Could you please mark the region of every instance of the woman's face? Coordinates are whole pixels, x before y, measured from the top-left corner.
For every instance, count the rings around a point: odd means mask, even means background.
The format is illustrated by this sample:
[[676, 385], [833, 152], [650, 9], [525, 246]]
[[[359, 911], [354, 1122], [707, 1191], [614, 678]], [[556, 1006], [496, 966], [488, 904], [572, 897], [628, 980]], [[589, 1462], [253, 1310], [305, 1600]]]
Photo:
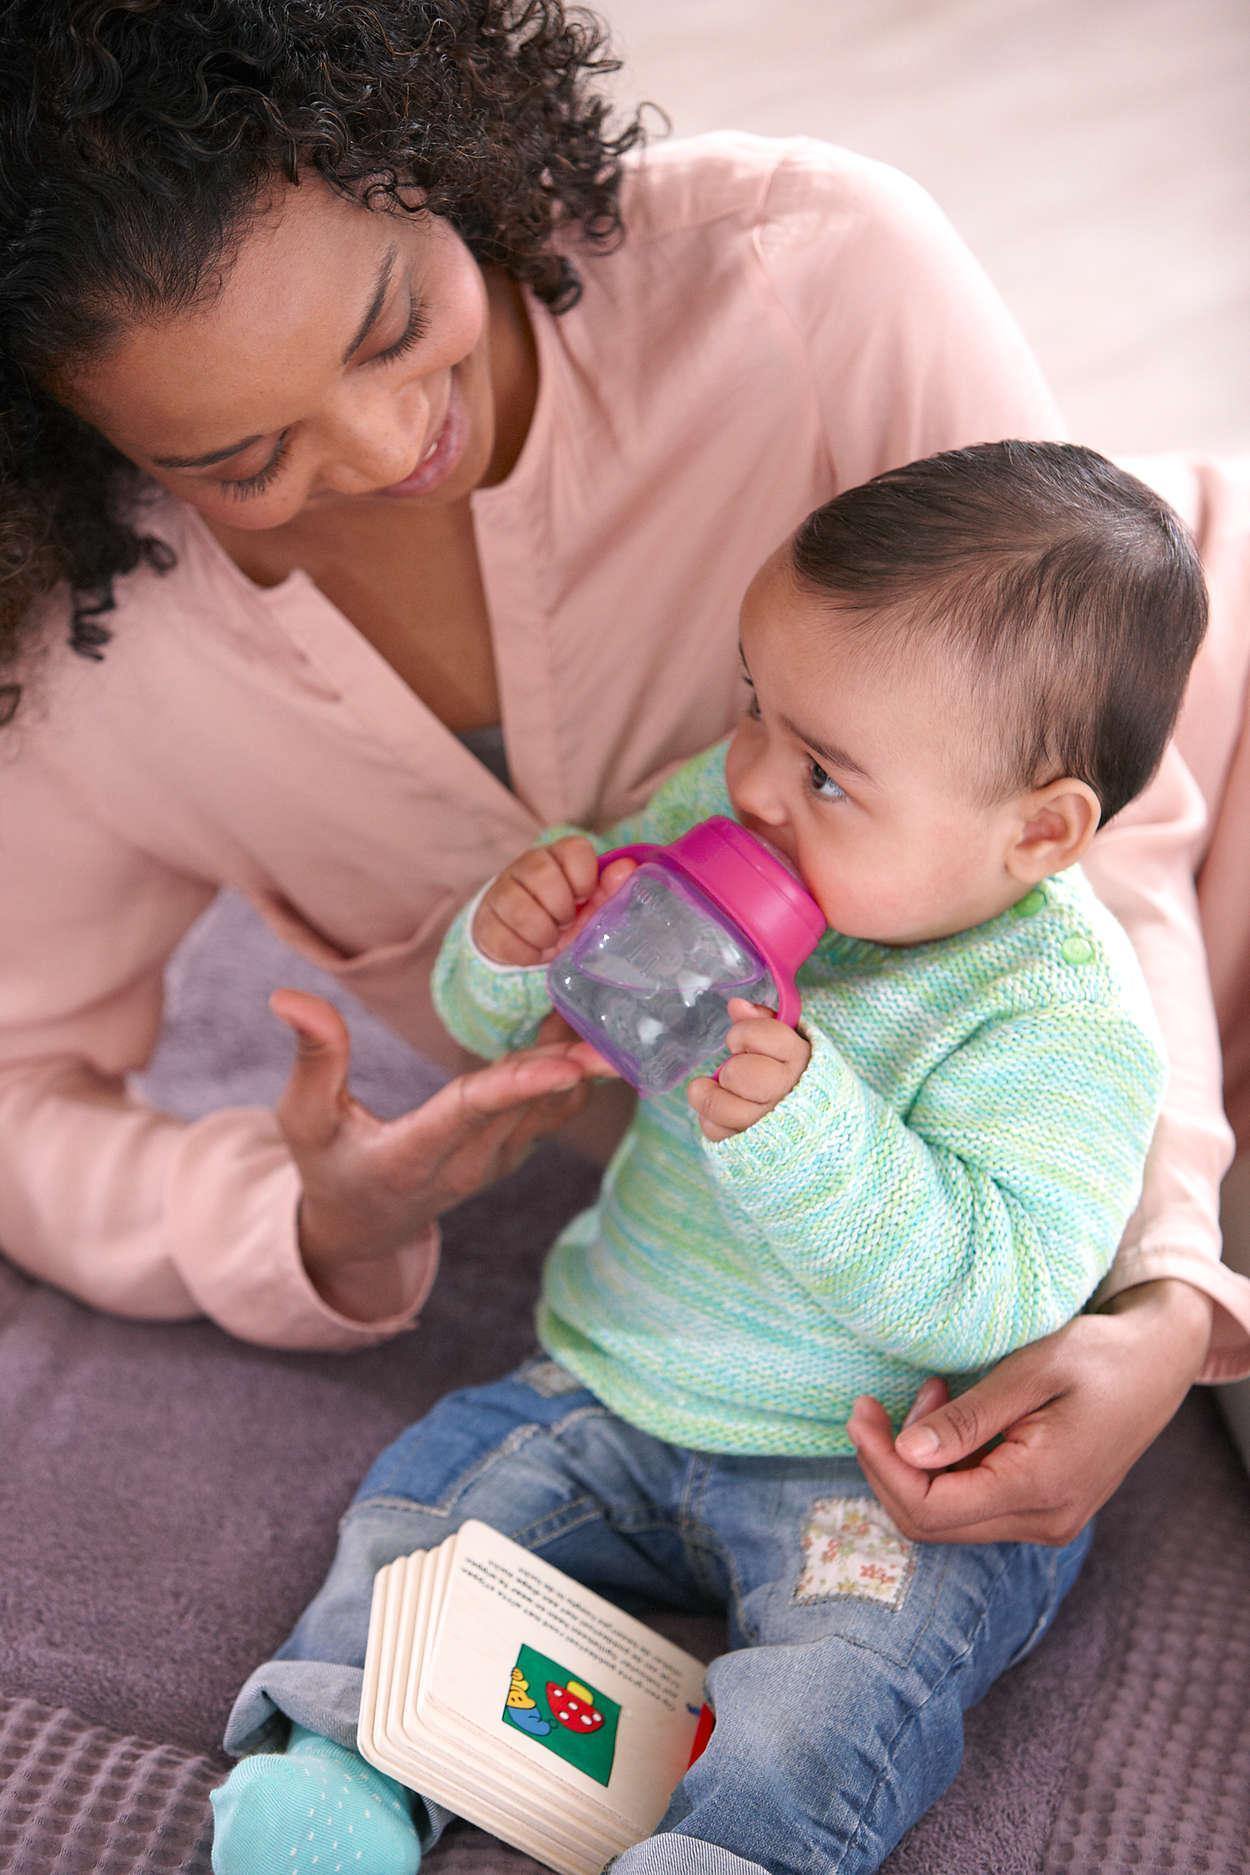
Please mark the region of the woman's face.
[[490, 464], [495, 435], [486, 284], [480, 269], [451, 225], [435, 217], [368, 211], [316, 179], [283, 188], [248, 228], [215, 296], [198, 310], [130, 326], [106, 353], [56, 381], [57, 394], [154, 479], [219, 525], [251, 530], [281, 527], [300, 515], [367, 500], [443, 504], [463, 497], [481, 482]]

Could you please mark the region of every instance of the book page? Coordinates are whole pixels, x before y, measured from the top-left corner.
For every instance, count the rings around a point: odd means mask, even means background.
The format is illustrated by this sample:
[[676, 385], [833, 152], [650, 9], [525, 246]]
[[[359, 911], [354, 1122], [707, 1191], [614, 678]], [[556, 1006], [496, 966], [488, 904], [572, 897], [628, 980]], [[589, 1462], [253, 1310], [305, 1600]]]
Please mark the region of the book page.
[[[397, 1709], [397, 1666], [419, 1677], [428, 1623], [437, 1601], [435, 1586], [440, 1550], [397, 1560], [376, 1574], [357, 1740], [362, 1756], [371, 1764], [535, 1857], [562, 1875], [597, 1875], [609, 1858], [628, 1845], [622, 1836], [577, 1830], [565, 1816], [547, 1814], [542, 1798], [551, 1798], [550, 1783], [527, 1797], [513, 1762], [508, 1777], [492, 1789], [489, 1763], [462, 1743], [449, 1749], [424, 1732], [412, 1738], [387, 1728]], [[471, 1746], [477, 1743], [476, 1734], [464, 1727]]]
[[[537, 1831], [546, 1846], [538, 1858], [558, 1862], [557, 1849], [567, 1852], [576, 1867], [588, 1867], [597, 1874], [610, 1855], [629, 1844], [612, 1836], [611, 1824], [601, 1811], [583, 1816], [571, 1809], [541, 1765], [532, 1765], [505, 1750], [496, 1758], [478, 1729], [455, 1712], [432, 1705], [422, 1697], [425, 1657], [438, 1623], [447, 1584], [453, 1574], [456, 1537], [452, 1536], [427, 1557], [428, 1595], [418, 1612], [407, 1686], [400, 1722], [405, 1749], [418, 1748], [427, 1761], [438, 1755], [457, 1781], [464, 1799], [430, 1789], [448, 1807], [491, 1828], [518, 1846], [525, 1846], [513, 1831], [518, 1823]], [[502, 1821], [486, 1822], [487, 1805], [495, 1806]]]
[[703, 1664], [481, 1522], [469, 1522], [455, 1536], [453, 1558], [424, 1668], [418, 1708], [434, 1707], [475, 1727], [489, 1756], [518, 1753], [594, 1811], [615, 1813], [632, 1841], [651, 1832], [689, 1761], [703, 1697]]

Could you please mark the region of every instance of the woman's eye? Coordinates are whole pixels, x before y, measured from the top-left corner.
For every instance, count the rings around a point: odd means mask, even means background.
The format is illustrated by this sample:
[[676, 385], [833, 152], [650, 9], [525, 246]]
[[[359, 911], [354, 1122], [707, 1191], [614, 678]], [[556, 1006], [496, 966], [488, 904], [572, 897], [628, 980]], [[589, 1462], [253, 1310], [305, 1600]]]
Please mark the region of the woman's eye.
[[812, 789], [817, 796], [824, 799], [834, 801], [846, 798], [845, 792], [818, 762], [813, 759], [809, 761], [809, 776]]
[[428, 319], [420, 302], [414, 299], [411, 305], [407, 324], [401, 337], [393, 344], [367, 362], [375, 364], [385, 364], [398, 358], [418, 344], [426, 335], [429, 328]]
[[268, 464], [261, 470], [252, 476], [240, 479], [219, 479], [218, 486], [232, 497], [243, 499], [260, 495], [268, 489], [277, 477], [285, 461], [289, 445], [289, 437], [285, 432], [280, 438], [276, 449]]
[[[266, 492], [278, 476], [286, 458], [290, 437], [284, 433], [269, 463], [253, 476], [236, 479], [219, 478], [219, 486], [233, 498], [242, 499], [254, 498]], [[405, 330], [396, 342], [366, 362], [373, 364], [384, 364], [394, 361], [417, 345], [427, 334], [429, 327], [428, 317], [419, 301], [413, 300]]]

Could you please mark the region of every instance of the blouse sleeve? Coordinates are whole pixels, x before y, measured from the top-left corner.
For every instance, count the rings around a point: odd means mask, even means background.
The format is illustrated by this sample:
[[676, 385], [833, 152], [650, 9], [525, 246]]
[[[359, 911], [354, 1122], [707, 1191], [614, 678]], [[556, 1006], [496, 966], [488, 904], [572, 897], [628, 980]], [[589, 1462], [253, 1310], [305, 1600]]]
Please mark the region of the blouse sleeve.
[[97, 1307], [136, 1318], [179, 1319], [205, 1315], [239, 1338], [277, 1347], [346, 1349], [373, 1344], [409, 1324], [433, 1281], [438, 1241], [433, 1232], [379, 1271], [376, 1315], [354, 1320], [325, 1304], [302, 1266], [296, 1228], [299, 1179], [271, 1112], [232, 1108], [186, 1124], [154, 1109], [129, 1093], [125, 1077], [147, 1064], [163, 1015], [163, 965], [182, 935], [215, 894], [213, 884], [181, 873], [124, 842], [102, 818], [81, 781], [46, 759], [20, 716], [0, 776], [0, 1245], [13, 1264]]
[[1147, 1162], [1141, 1199], [1098, 1297], [1103, 1302], [1136, 1283], [1164, 1278], [1185, 1280], [1209, 1294], [1215, 1305], [1209, 1354], [1199, 1379], [1213, 1383], [1250, 1372], [1250, 1283], [1222, 1264], [1217, 1192], [1232, 1155], [1232, 1138], [1221, 1105], [1220, 1049], [1193, 880], [1207, 818], [1202, 796], [1178, 751], [1172, 747], [1152, 785], [1099, 836], [1084, 863], [1092, 884], [1128, 933], [1146, 975], [1167, 1046], [1170, 1072], [1165, 1102]]
[[811, 373], [836, 488], [850, 487], [894, 466], [946, 449], [1006, 437], [1051, 438], [1064, 434], [1058, 411], [1025, 339], [979, 265], [930, 196], [919, 185], [893, 168], [816, 141], [797, 139], [775, 170], [755, 232], [756, 247], [772, 289], [797, 333]]

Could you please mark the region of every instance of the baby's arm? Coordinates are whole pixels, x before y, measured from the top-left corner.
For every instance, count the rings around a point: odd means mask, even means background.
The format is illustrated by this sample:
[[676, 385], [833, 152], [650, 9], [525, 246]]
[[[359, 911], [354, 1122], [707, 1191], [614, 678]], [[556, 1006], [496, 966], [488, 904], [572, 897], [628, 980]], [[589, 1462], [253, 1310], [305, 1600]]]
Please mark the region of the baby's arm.
[[435, 1005], [445, 1026], [463, 1046], [490, 1059], [530, 1043], [551, 1007], [547, 994], [545, 964], [632, 869], [633, 861], [620, 861], [598, 876], [598, 854], [642, 841], [664, 846], [708, 814], [724, 810], [724, 745], [718, 745], [678, 769], [639, 812], [600, 835], [569, 827], [555, 827], [495, 878], [455, 919], [443, 942], [431, 981]]
[[1055, 1329], [1080, 1309], [1113, 1259], [1119, 1236], [1136, 1200], [1165, 1074], [1153, 1038], [1125, 1015], [1083, 1005], [1066, 1004], [986, 1023], [934, 1070], [902, 1116], [851, 1068], [833, 1042], [807, 1023], [813, 1054], [794, 1090], [767, 1117], [703, 1151], [726, 1199], [821, 1307], [869, 1344], [938, 1372], [970, 1372]]
[[598, 854], [588, 835], [569, 832], [528, 850], [500, 872], [459, 915], [444, 939], [432, 978], [434, 1002], [442, 1021], [462, 1045], [490, 1059], [530, 1043], [550, 1009], [545, 966], [593, 904], [600, 900]]

